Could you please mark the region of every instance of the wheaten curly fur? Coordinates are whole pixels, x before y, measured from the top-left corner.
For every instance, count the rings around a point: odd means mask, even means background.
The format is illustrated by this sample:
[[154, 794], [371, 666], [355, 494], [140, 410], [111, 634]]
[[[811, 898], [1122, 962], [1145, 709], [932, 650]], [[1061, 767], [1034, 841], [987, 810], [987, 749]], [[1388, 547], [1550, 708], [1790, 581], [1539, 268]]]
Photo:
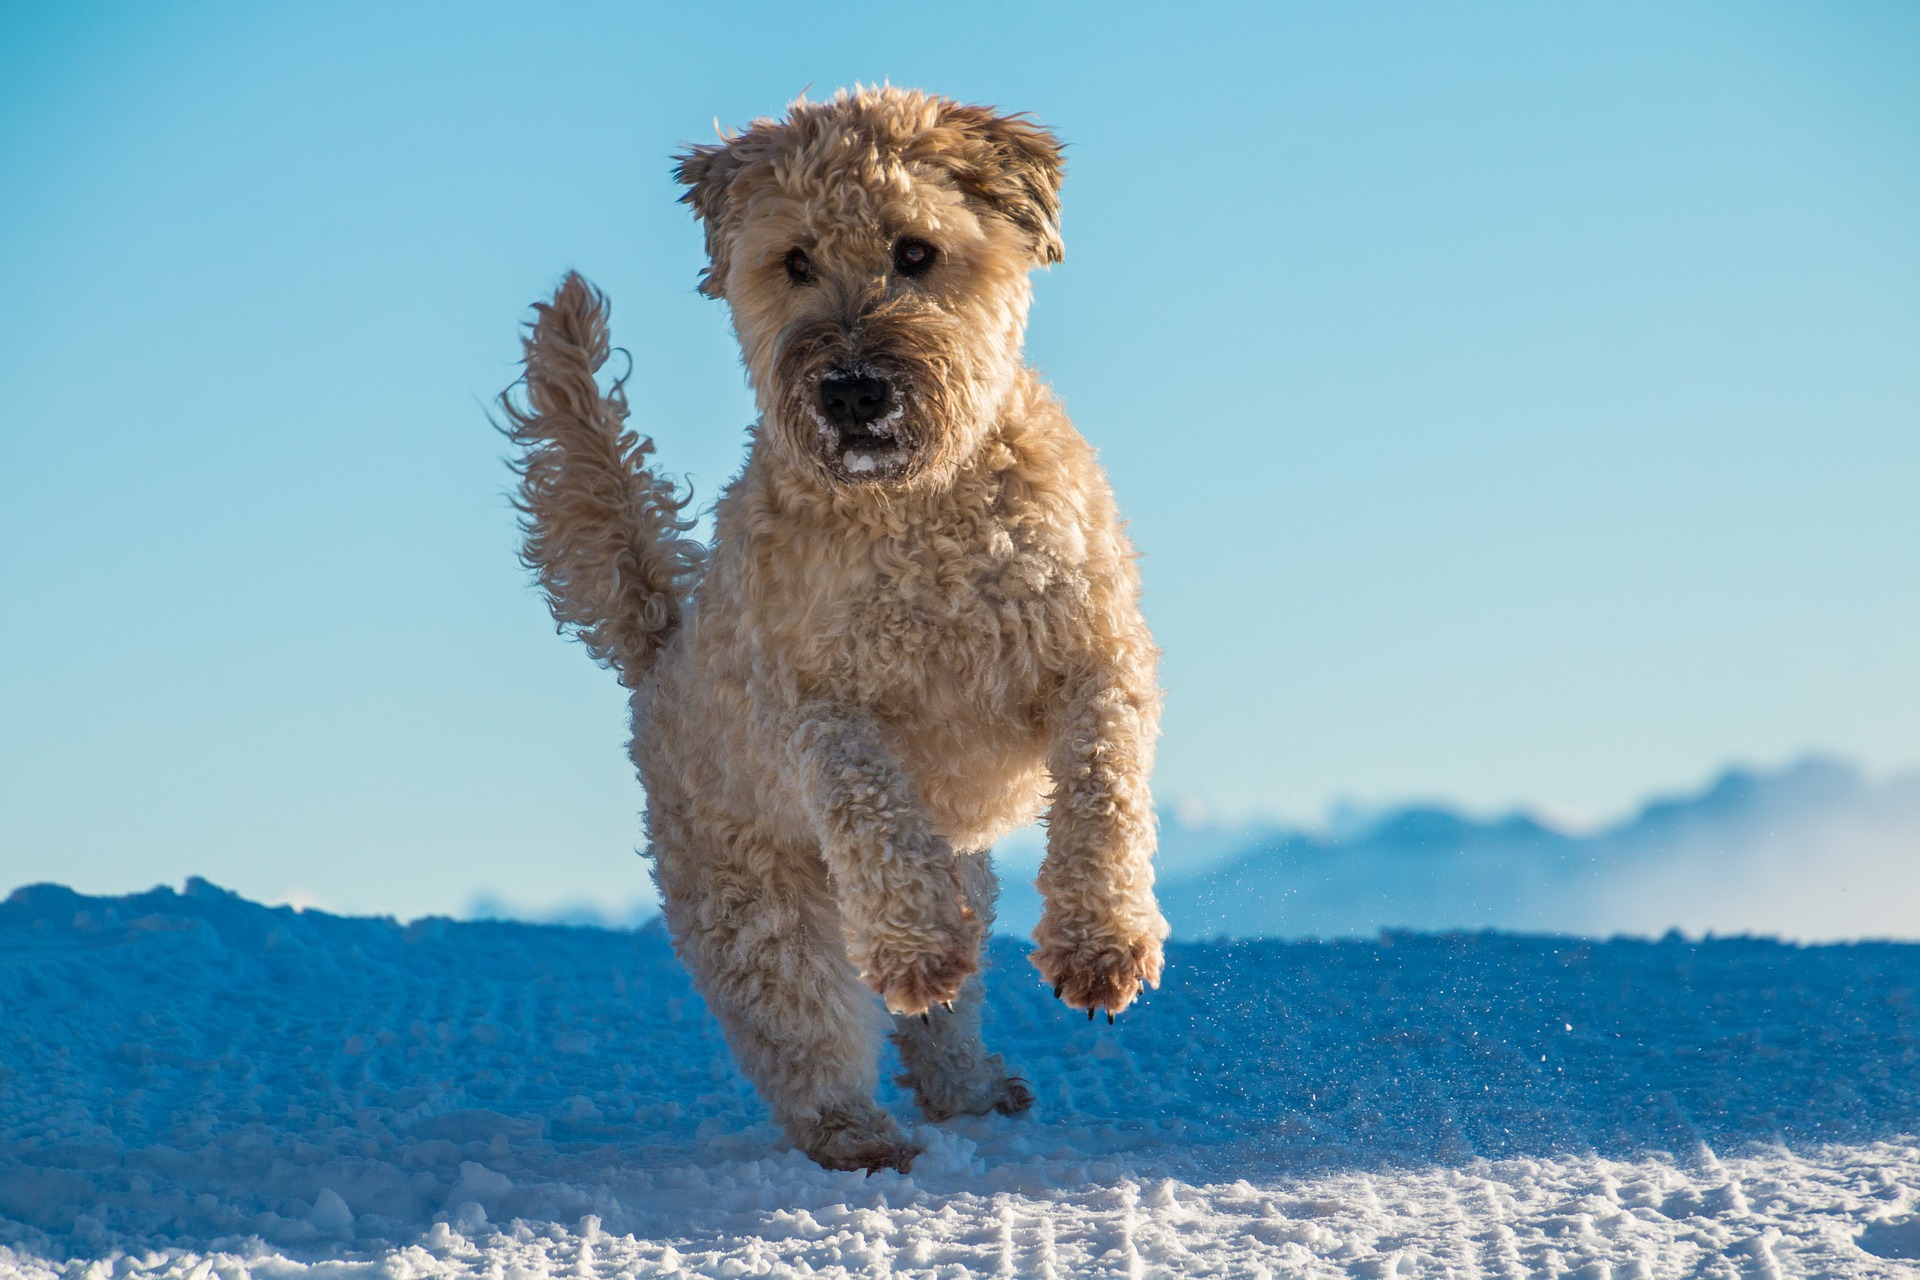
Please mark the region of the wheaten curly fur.
[[514, 465], [521, 479], [518, 505], [524, 516], [523, 562], [536, 571], [557, 623], [576, 632], [596, 661], [611, 665], [630, 688], [643, 677], [656, 650], [679, 625], [685, 593], [698, 577], [704, 548], [680, 535], [693, 523], [678, 518], [686, 500], [644, 467], [653, 444], [622, 428], [629, 408], [620, 381], [602, 393], [593, 379], [609, 355], [606, 300], [577, 276], [570, 276], [552, 303], [535, 304], [542, 342], [524, 341], [526, 406], [502, 397], [508, 437], [527, 451]]
[[980, 1042], [980, 947], [997, 889], [986, 850], [1003, 834], [1045, 813], [1049, 834], [1033, 963], [1072, 1008], [1117, 1013], [1159, 978], [1166, 927], [1152, 896], [1153, 817], [1148, 788], [1159, 709], [1155, 650], [1140, 613], [1134, 558], [1096, 456], [1021, 355], [1033, 267], [1058, 261], [1059, 143], [1030, 121], [912, 91], [871, 87], [808, 103], [682, 157], [679, 173], [708, 240], [702, 291], [728, 302], [759, 411], [746, 468], [720, 497], [710, 550], [688, 541], [676, 491], [644, 469], [652, 444], [623, 433], [625, 398], [593, 381], [606, 353], [606, 303], [575, 275], [540, 309], [527, 345], [525, 403], [508, 401], [508, 431], [520, 446], [526, 550], [561, 627], [574, 630], [631, 690], [633, 759], [646, 786], [649, 847], [673, 940], [754, 1083], [802, 1150], [829, 1167], [907, 1167], [917, 1150], [873, 1100], [885, 1003], [909, 1083], [928, 1117], [1026, 1108], [1032, 1095]]

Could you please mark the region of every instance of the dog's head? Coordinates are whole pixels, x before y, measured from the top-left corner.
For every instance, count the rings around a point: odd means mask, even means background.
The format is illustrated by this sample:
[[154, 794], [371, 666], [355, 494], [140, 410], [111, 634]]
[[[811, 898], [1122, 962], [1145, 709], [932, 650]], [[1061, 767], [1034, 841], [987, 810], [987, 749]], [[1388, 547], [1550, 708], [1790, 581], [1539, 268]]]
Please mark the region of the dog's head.
[[705, 230], [709, 260], [701, 291], [728, 302], [769, 443], [789, 464], [835, 488], [941, 483], [982, 441], [1020, 366], [1032, 267], [1059, 261], [1060, 144], [1049, 132], [1021, 117], [884, 86], [844, 91], [825, 103], [796, 102], [781, 120], [760, 120], [717, 145], [694, 147], [679, 159], [678, 176]]

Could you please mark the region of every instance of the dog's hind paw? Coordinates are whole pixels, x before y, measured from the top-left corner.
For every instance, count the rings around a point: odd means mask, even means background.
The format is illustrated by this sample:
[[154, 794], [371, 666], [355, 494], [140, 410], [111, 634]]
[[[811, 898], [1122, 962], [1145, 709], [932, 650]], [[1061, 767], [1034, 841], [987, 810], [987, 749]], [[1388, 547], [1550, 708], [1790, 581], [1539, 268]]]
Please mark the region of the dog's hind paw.
[[1031, 1109], [1035, 1100], [1032, 1090], [1027, 1081], [1018, 1076], [1009, 1076], [1004, 1082], [993, 1108], [999, 1114], [1010, 1116], [1021, 1114]]
[[896, 1084], [913, 1089], [916, 1101], [926, 1119], [937, 1123], [962, 1115], [982, 1115], [993, 1113], [1011, 1116], [1027, 1112], [1035, 1100], [1031, 1088], [1023, 1078], [1006, 1074], [1000, 1055], [993, 1055], [970, 1075], [963, 1076], [932, 1072], [908, 1072], [896, 1077]]
[[828, 1106], [815, 1119], [792, 1126], [793, 1140], [807, 1156], [825, 1168], [848, 1171], [861, 1170], [872, 1173], [888, 1168], [907, 1174], [914, 1160], [925, 1148], [908, 1140], [890, 1115], [871, 1102]]

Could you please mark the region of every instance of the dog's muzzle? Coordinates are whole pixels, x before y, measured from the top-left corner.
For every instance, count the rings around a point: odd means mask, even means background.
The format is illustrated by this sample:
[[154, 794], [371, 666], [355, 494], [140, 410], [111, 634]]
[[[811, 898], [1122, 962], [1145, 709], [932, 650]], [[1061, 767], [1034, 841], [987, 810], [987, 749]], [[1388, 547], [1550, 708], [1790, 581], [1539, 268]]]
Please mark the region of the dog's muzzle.
[[904, 412], [900, 397], [886, 379], [861, 370], [838, 370], [822, 378], [819, 384], [820, 413], [833, 434], [829, 444], [836, 468], [850, 476], [874, 476], [897, 469], [905, 460], [906, 451], [899, 435]]

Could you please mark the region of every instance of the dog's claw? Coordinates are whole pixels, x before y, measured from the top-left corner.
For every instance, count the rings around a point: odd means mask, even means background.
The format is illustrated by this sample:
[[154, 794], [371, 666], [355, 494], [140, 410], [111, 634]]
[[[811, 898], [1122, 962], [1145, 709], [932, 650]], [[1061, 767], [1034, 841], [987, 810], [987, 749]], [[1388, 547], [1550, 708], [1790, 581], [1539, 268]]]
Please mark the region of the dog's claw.
[[1017, 1115], [1029, 1110], [1033, 1105], [1034, 1097], [1031, 1087], [1024, 1078], [1017, 1076], [1010, 1076], [1005, 1083], [1001, 1098], [995, 1103], [994, 1110], [1004, 1115]]
[[922, 1023], [925, 1024], [930, 1024], [930, 1013], [924, 1011], [920, 1016]]
[[1061, 987], [1059, 983], [1054, 983], [1051, 988], [1054, 999], [1059, 999]]
[[1090, 1007], [1087, 1011], [1087, 1017], [1090, 1022], [1094, 1020], [1095, 1014], [1095, 1010]]
[[951, 1014], [955, 1012], [955, 1005], [953, 1001], [949, 1000], [942, 1003], [945, 1010]]
[[1108, 1025], [1114, 1025], [1115, 1021], [1115, 1015], [1112, 1011], [1108, 1011], [1106, 1016]]

